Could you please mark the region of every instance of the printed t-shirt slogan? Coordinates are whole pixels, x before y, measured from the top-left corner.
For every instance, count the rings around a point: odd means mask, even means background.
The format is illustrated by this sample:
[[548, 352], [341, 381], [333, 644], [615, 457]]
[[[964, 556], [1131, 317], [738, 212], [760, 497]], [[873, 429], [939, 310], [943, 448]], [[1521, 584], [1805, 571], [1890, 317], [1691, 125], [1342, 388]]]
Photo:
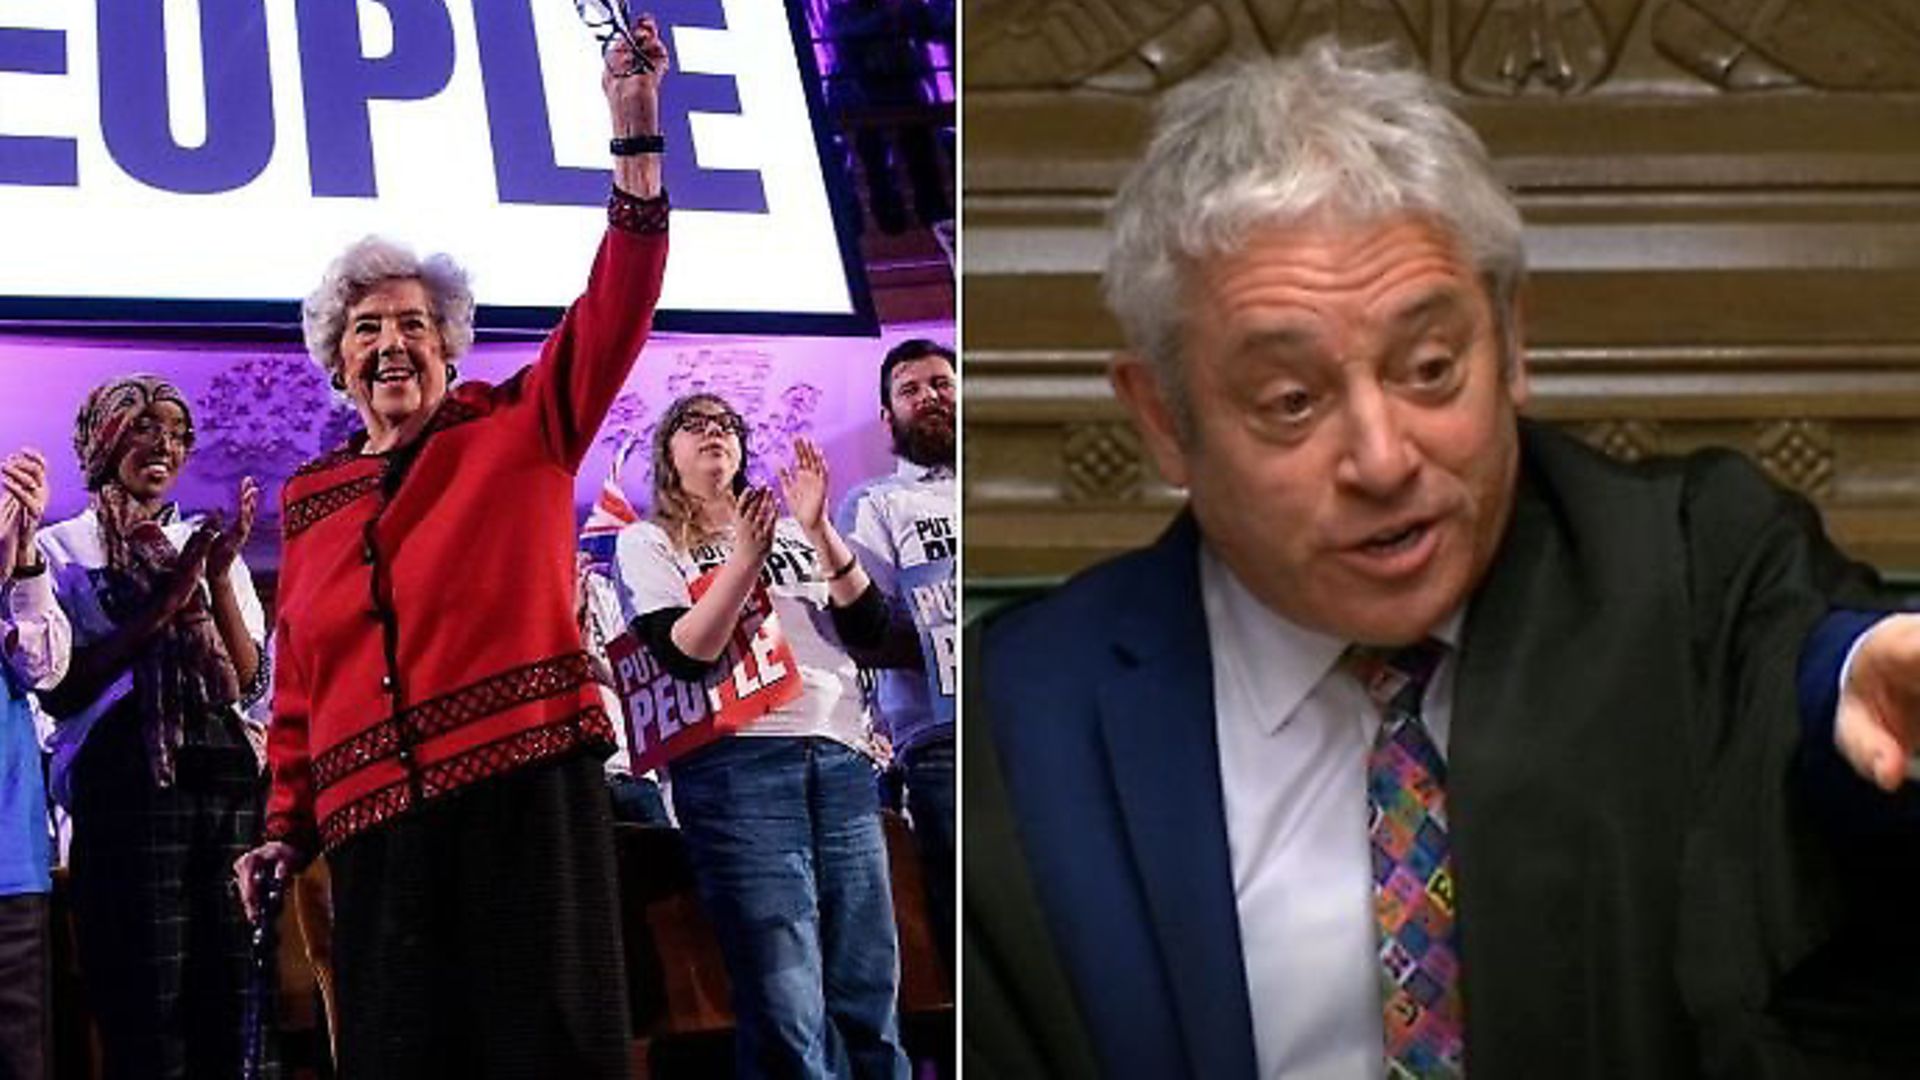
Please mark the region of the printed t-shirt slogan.
[[[704, 681], [689, 682], [670, 675], [628, 629], [609, 642], [608, 651], [626, 714], [632, 767], [635, 774], [662, 766], [721, 737], [741, 731], [772, 710], [797, 700], [803, 689], [798, 664], [763, 581], [753, 588], [720, 662]], [[710, 587], [719, 570], [710, 567], [690, 583], [690, 594], [696, 602]]]

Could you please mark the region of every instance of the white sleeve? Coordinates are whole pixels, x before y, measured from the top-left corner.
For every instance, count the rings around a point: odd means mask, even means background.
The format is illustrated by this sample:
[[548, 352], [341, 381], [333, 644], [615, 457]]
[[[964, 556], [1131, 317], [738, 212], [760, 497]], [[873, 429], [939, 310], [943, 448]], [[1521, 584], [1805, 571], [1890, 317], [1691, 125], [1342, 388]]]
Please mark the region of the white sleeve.
[[75, 528], [66, 521], [41, 530], [36, 539], [54, 597], [72, 629], [76, 644], [90, 644], [113, 629], [111, 622], [105, 616], [101, 597], [94, 591], [93, 580], [87, 569], [88, 561], [82, 552], [75, 550], [75, 542], [84, 538], [74, 536]]
[[57, 685], [64, 678], [70, 658], [72, 639], [70, 623], [55, 598], [50, 567], [34, 576], [11, 581], [5, 589], [4, 625], [0, 627], [0, 637], [4, 642], [4, 662], [27, 689], [45, 690]]
[[274, 683], [273, 675], [275, 658], [269, 644], [264, 612], [256, 591], [251, 574], [242, 557], [237, 556], [227, 572], [247, 635], [258, 649], [258, 668], [254, 680], [242, 688], [241, 714], [248, 724], [262, 731], [270, 720]]
[[597, 626], [603, 638], [610, 639], [621, 632], [625, 625], [624, 613], [616, 585], [600, 570], [585, 571], [586, 578], [588, 618]]
[[691, 608], [692, 600], [687, 581], [665, 532], [654, 523], [643, 521], [627, 527], [617, 535], [615, 556], [615, 576], [624, 618], [628, 622], [658, 610], [674, 607]]
[[886, 520], [883, 501], [878, 496], [880, 488], [869, 486], [855, 490], [842, 505], [836, 517], [835, 526], [857, 555], [863, 567], [884, 596], [896, 596], [898, 575], [897, 558], [890, 523]]
[[240, 609], [249, 636], [257, 646], [264, 646], [267, 635], [267, 629], [263, 607], [258, 597], [250, 570], [241, 556], [237, 556], [228, 570], [228, 577]]

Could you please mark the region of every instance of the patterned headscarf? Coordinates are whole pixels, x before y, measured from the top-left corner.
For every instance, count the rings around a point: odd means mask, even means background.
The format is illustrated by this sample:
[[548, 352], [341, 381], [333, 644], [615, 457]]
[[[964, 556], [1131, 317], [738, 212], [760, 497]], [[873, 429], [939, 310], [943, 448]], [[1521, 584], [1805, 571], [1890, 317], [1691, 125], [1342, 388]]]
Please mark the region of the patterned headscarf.
[[[166, 583], [179, 553], [162, 528], [173, 509], [142, 506], [121, 484], [116, 470], [135, 422], [155, 403], [172, 402], [191, 420], [190, 404], [176, 387], [155, 375], [130, 375], [93, 389], [76, 417], [74, 446], [101, 532], [107, 570], [103, 606], [115, 622], [124, 622], [146, 607]], [[187, 604], [141, 645], [132, 665], [134, 692], [153, 778], [161, 788], [173, 785], [178, 750], [186, 742], [187, 726], [213, 724], [241, 694], [237, 673], [215, 625], [204, 590], [197, 590]]]
[[153, 404], [164, 401], [177, 405], [191, 422], [191, 406], [183, 394], [172, 384], [155, 375], [137, 374], [120, 378], [98, 386], [87, 397], [76, 418], [74, 445], [88, 492], [97, 492], [113, 474], [134, 422]]

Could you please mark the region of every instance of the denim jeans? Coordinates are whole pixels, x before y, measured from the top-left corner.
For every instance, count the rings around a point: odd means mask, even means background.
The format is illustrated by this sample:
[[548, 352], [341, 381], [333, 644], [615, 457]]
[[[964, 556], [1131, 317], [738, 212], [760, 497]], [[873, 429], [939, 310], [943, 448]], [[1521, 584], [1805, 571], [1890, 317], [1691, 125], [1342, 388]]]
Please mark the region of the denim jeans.
[[47, 1070], [52, 1014], [50, 984], [51, 970], [50, 957], [49, 896], [45, 892], [0, 896], [0, 1078], [41, 1078], [51, 1075]]
[[650, 777], [635, 777], [624, 774], [609, 774], [606, 779], [613, 820], [622, 823], [670, 827], [672, 823], [668, 816], [658, 783]]
[[920, 858], [933, 929], [950, 985], [954, 985], [955, 938], [954, 933], [955, 911], [954, 874], [955, 857], [954, 740], [945, 735], [912, 748], [903, 755], [909, 812]]
[[673, 764], [670, 787], [706, 911], [714, 925], [728, 970], [738, 1026], [736, 1075], [743, 1077], [851, 1077], [860, 1080], [906, 1080], [909, 1067], [897, 1033], [898, 952], [884, 838], [876, 804], [872, 764], [866, 757], [824, 738], [742, 736], [724, 739]]

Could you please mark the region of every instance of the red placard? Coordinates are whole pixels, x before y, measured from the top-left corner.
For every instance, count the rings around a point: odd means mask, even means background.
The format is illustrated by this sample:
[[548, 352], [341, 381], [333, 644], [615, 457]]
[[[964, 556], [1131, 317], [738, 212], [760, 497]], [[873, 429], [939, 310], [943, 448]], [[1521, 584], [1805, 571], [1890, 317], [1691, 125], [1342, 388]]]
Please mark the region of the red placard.
[[[803, 689], [799, 667], [763, 584], [755, 584], [721, 661], [705, 681], [687, 682], [668, 673], [629, 630], [608, 642], [608, 654], [625, 712], [632, 769], [636, 774], [664, 765], [727, 734], [740, 731], [771, 710], [798, 699]], [[717, 569], [695, 580], [690, 589], [696, 601], [710, 585]]]

